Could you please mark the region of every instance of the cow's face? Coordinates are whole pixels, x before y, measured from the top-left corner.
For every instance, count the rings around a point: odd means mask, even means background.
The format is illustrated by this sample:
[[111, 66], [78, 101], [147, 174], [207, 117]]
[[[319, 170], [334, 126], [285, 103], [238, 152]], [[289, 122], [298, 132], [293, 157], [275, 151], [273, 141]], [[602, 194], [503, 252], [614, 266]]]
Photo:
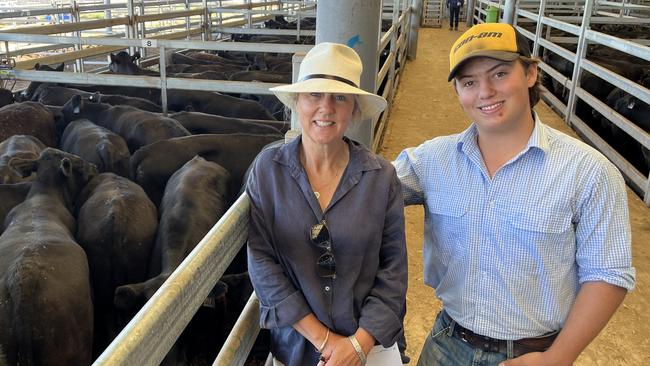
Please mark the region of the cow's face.
[[460, 103], [468, 117], [475, 122], [480, 132], [496, 132], [500, 133], [522, 131], [522, 124], [533, 125], [528, 89], [534, 85], [537, 79], [537, 65], [531, 65], [527, 71], [522, 62], [518, 60], [507, 62], [484, 57], [476, 57], [465, 62], [456, 74], [454, 81], [454, 86], [459, 98]]

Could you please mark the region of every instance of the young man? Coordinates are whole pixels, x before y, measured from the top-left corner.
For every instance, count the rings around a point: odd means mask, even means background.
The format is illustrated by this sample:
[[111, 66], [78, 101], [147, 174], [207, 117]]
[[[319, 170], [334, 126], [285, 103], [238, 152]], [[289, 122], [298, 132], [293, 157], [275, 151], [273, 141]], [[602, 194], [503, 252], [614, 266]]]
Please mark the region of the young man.
[[394, 163], [403, 186], [406, 204], [424, 204], [425, 210], [424, 256], [425, 282], [435, 289], [444, 306], [423, 348], [418, 365], [570, 365], [606, 324], [635, 282], [635, 271], [631, 264], [631, 240], [625, 185], [620, 173], [603, 155], [585, 144], [543, 124], [531, 109], [539, 99], [537, 61], [531, 59], [527, 40], [507, 24], [486, 23], [472, 27], [457, 40], [450, 53], [450, 79], [465, 112], [474, 123], [460, 134], [436, 138], [402, 152]]

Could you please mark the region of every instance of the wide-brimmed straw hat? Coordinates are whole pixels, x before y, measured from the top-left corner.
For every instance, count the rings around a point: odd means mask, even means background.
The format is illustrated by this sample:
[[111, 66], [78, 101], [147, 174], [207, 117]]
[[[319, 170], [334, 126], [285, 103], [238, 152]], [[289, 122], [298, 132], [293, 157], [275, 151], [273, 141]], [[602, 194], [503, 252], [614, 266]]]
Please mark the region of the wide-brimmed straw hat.
[[471, 27], [462, 35], [458, 38], [452, 47], [449, 55], [450, 65], [450, 72], [448, 76], [448, 81], [452, 80], [463, 64], [476, 57], [486, 57], [504, 61], [513, 61], [521, 57], [531, 57], [531, 52], [527, 39], [511, 25], [506, 23], [482, 23]]
[[286, 105], [294, 111], [298, 93], [311, 93], [315, 92], [326, 93], [338, 93], [353, 94], [358, 96], [359, 106], [361, 113], [361, 119], [372, 118], [378, 115], [386, 108], [387, 102], [383, 97], [367, 92], [359, 88], [362, 69], [361, 59], [353, 49], [345, 45], [335, 43], [323, 42], [312, 48], [305, 56], [300, 66], [298, 81], [292, 84], [276, 87], [269, 89]]

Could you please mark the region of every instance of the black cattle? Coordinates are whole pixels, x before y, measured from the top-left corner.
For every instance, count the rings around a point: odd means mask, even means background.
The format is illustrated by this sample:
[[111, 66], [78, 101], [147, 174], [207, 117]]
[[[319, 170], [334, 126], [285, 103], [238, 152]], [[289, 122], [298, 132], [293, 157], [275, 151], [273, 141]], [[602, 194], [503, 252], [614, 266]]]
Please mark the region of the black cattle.
[[275, 72], [288, 73], [292, 73], [293, 69], [293, 64], [290, 62], [283, 62], [282, 63], [278, 63], [278, 64], [273, 66], [270, 70]]
[[70, 84], [66, 86], [73, 88], [95, 93], [98, 92], [104, 95], [112, 95], [128, 97], [134, 97], [144, 99], [149, 101], [156, 105], [160, 105], [160, 90], [155, 88], [145, 88], [125, 86], [95, 85]]
[[156, 104], [147, 99], [135, 97], [127, 97], [119, 95], [105, 95], [98, 92], [90, 92], [83, 90], [47, 84], [42, 84], [34, 91], [33, 100], [47, 105], [62, 106], [70, 100], [75, 94], [92, 101], [106, 103], [112, 105], [130, 105], [142, 110], [153, 112], [162, 112], [162, 108]]
[[96, 353], [102, 351], [117, 334], [126, 319], [121, 318], [127, 314], [117, 313], [113, 305], [114, 290], [119, 286], [135, 282], [143, 281], [147, 278], [147, 268], [157, 229], [157, 210], [140, 186], [127, 179], [111, 173], [105, 173], [97, 176], [86, 186], [79, 197], [77, 239], [87, 254], [94, 297], [95, 320], [94, 347]]
[[46, 105], [57, 106], [62, 106], [75, 95], [79, 95], [88, 98], [93, 93], [68, 87], [43, 83], [35, 89], [32, 95], [32, 101], [38, 102]]
[[220, 65], [205, 65], [199, 64], [195, 65], [189, 64], [173, 64], [167, 66], [166, 71], [169, 73], [211, 73], [216, 76], [210, 79], [223, 80], [228, 80], [228, 75], [242, 70], [238, 68], [234, 68], [224, 67]]
[[33, 183], [25, 201], [14, 208], [6, 218], [7, 225], [0, 239], [0, 341], [6, 355], [7, 363], [14, 365], [89, 365], [91, 358], [93, 315], [87, 258], [83, 250], [74, 240], [75, 220], [72, 214], [74, 197], [97, 172], [94, 166], [71, 154], [49, 148], [42, 151], [38, 160], [14, 160], [12, 164], [27, 175], [36, 170], [38, 179]]
[[[608, 96], [608, 104], [617, 112], [638, 126], [647, 133], [650, 133], [650, 106], [634, 96], [628, 94], [617, 89]], [[607, 121], [612, 135], [614, 138], [614, 145], [626, 158], [630, 162], [637, 167], [642, 174], [647, 175], [650, 170], [650, 151], [632, 137], [612, 123]]]
[[169, 116], [178, 121], [189, 131], [193, 134], [228, 134], [237, 133], [260, 134], [280, 134], [286, 132], [286, 128], [288, 128], [288, 124], [280, 121], [261, 120], [234, 118], [196, 112], [178, 112]]
[[98, 167], [99, 172], [111, 172], [128, 178], [128, 167], [130, 156], [128, 146], [122, 137], [102, 127], [98, 126], [86, 119], [80, 119], [71, 122], [66, 126], [61, 139], [61, 149], [79, 156], [85, 160], [94, 164]]
[[[160, 222], [155, 246], [150, 265], [150, 274], [154, 277], [145, 282], [128, 285], [118, 288], [115, 294], [115, 305], [129, 309], [139, 308], [152, 296], [183, 260], [196, 246], [227, 210], [227, 184], [230, 176], [224, 168], [197, 156], [184, 164], [182, 168], [175, 172], [167, 183], [160, 209]], [[219, 282], [192, 320], [166, 358], [164, 364], [197, 364], [197, 358], [205, 361], [214, 359], [218, 345], [224, 340], [223, 336], [226, 307], [226, 293], [227, 287], [223, 282]]]
[[115, 74], [144, 75], [159, 76], [159, 73], [152, 70], [144, 69], [135, 64], [135, 61], [140, 58], [140, 54], [137, 51], [134, 55], [130, 55], [127, 51], [122, 51], [116, 54], [110, 53], [110, 57], [109, 70]]
[[[98, 92], [104, 95], [113, 95], [135, 97], [148, 100], [156, 104], [160, 104], [160, 90], [153, 88], [142, 88], [126, 86], [95, 85], [73, 84], [44, 83], [40, 82], [31, 82], [27, 88], [20, 94], [19, 101], [35, 101], [34, 93], [41, 85], [45, 84], [55, 86], [63, 86], [68, 88], [72, 88], [89, 92]], [[63, 71], [63, 64], [56, 68], [52, 68], [47, 66], [36, 64], [35, 69], [43, 71]]]
[[[21, 92], [19, 96], [18, 101], [31, 101], [35, 90], [43, 83], [41, 82], [31, 82], [26, 89]], [[48, 65], [43, 65], [36, 63], [33, 70], [42, 71], [55, 71], [60, 72], [64, 70], [64, 62], [55, 67], [52, 67]]]
[[[130, 173], [133, 180], [142, 186], [154, 203], [160, 203], [164, 188], [170, 176], [196, 155], [200, 156], [225, 168], [231, 175], [229, 192], [236, 192], [241, 188], [244, 173], [259, 151], [266, 145], [281, 138], [277, 135], [259, 135], [234, 134], [230, 135], [197, 135], [160, 141], [142, 148], [132, 155], [130, 162]], [[232, 199], [232, 193], [228, 196]]]
[[[297, 21], [287, 21], [283, 15], [279, 15], [272, 19], [268, 20], [264, 22], [264, 27], [274, 29], [297, 29]], [[316, 19], [311, 17], [305, 18], [300, 18], [300, 28], [304, 30], [315, 30], [316, 24]]]
[[96, 92], [89, 96], [88, 95], [88, 99], [93, 102], [110, 104], [114, 106], [121, 105], [126, 105], [134, 107], [141, 110], [146, 111], [158, 113], [162, 113], [162, 107], [159, 105], [150, 101], [147, 99], [136, 97], [117, 95], [106, 95]]
[[24, 201], [31, 187], [32, 182], [21, 182], [23, 183], [9, 184], [0, 184], [0, 223], [2, 226], [2, 230], [4, 230], [4, 222], [7, 214], [16, 206]]
[[292, 74], [289, 72], [261, 71], [258, 70], [254, 71], [241, 71], [230, 75], [229, 80], [234, 81], [255, 81], [273, 83], [282, 83], [287, 84], [291, 83], [292, 79]]
[[275, 44], [315, 44], [315, 37], [311, 36], [302, 36], [300, 40], [296, 40], [295, 36], [272, 36], [262, 35], [240, 34], [235, 34], [231, 35], [231, 40], [238, 42], [270, 43]]
[[[171, 64], [181, 64], [211, 66], [210, 70], [227, 72], [231, 72], [245, 70], [248, 68], [248, 64], [242, 61], [221, 58], [220, 56], [214, 55], [224, 60], [222, 62], [218, 62], [204, 58], [197, 58], [176, 52], [171, 54]], [[186, 69], [184, 72], [188, 72]]]
[[[254, 65], [260, 70], [271, 70], [279, 65], [283, 65], [288, 63], [291, 67], [292, 63], [290, 54], [277, 54], [261, 53], [257, 53], [253, 55], [254, 59]], [[289, 68], [286, 72], [291, 72], [293, 68]]]
[[130, 106], [112, 106], [108, 104], [89, 102], [75, 95], [70, 101], [63, 106], [62, 111], [66, 123], [79, 119], [88, 119], [98, 125], [106, 128], [124, 138], [131, 153], [142, 147], [154, 142], [171, 138], [191, 135], [188, 131], [175, 120], [155, 113], [140, 110]]
[[[160, 208], [160, 220], [158, 232], [150, 264], [150, 275], [154, 277], [145, 282], [121, 286], [115, 293], [115, 303], [118, 307], [130, 309], [136, 306], [141, 306], [152, 297], [155, 292], [199, 242], [226, 211], [228, 204], [228, 195], [227, 188], [230, 175], [223, 167], [197, 156], [187, 162], [170, 177], [165, 189]], [[186, 219], [191, 216], [191, 220]]]
[[53, 112], [47, 107], [40, 103], [33, 102], [29, 102], [16, 103], [10, 104], [0, 108], [0, 141], [3, 141], [12, 136], [17, 135], [31, 135], [35, 137], [48, 147], [58, 147], [58, 140], [55, 125], [55, 120]]
[[0, 88], [0, 107], [13, 103], [15, 101], [13, 93], [9, 90], [8, 89]]
[[37, 159], [42, 151], [46, 146], [35, 137], [28, 135], [15, 135], [0, 143], [0, 183], [5, 184], [16, 183], [34, 180], [34, 176], [24, 177], [20, 172], [13, 169], [9, 164], [12, 158], [31, 159]]
[[[134, 56], [130, 56], [127, 52], [123, 51], [116, 54], [110, 54], [111, 62], [109, 65], [109, 69], [114, 73], [118, 74], [133, 75], [160, 76], [160, 73], [152, 70], [141, 68], [133, 62], [141, 56], [137, 52]], [[198, 79], [202, 79], [223, 80], [227, 79], [226, 75], [222, 72], [212, 71], [204, 71], [206, 72], [192, 73], [169, 73], [167, 77], [174, 77]]]
[[198, 65], [215, 65], [212, 62], [205, 60], [196, 59], [177, 52], [175, 52], [171, 54], [171, 64], [177, 64]]
[[259, 119], [274, 120], [273, 116], [262, 106], [258, 103], [254, 101], [221, 94], [214, 92], [200, 91], [168, 90], [168, 105], [171, 110], [180, 111], [186, 110], [211, 114], [229, 117], [253, 119]]
[[225, 58], [219, 55], [203, 52], [190, 51], [185, 55], [196, 60], [206, 61], [214, 64], [218, 64], [226, 66], [241, 68], [245, 68], [249, 66], [249, 62], [241, 60], [237, 60], [230, 58]]
[[243, 99], [249, 99], [254, 101], [258, 103], [271, 113], [274, 119], [280, 121], [284, 121], [286, 116], [285, 112], [287, 109], [283, 103], [274, 95], [250, 94], [240, 94], [239, 97]]

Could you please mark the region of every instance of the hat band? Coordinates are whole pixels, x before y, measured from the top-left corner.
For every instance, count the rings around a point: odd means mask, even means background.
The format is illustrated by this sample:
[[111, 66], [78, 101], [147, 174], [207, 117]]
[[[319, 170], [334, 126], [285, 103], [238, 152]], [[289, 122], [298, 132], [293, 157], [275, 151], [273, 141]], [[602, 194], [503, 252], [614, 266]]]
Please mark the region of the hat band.
[[305, 81], [311, 79], [319, 78], [320, 79], [326, 79], [338, 81], [345, 83], [354, 87], [358, 88], [358, 86], [353, 82], [347, 79], [338, 76], [325, 74], [311, 74], [304, 77], [299, 81]]

